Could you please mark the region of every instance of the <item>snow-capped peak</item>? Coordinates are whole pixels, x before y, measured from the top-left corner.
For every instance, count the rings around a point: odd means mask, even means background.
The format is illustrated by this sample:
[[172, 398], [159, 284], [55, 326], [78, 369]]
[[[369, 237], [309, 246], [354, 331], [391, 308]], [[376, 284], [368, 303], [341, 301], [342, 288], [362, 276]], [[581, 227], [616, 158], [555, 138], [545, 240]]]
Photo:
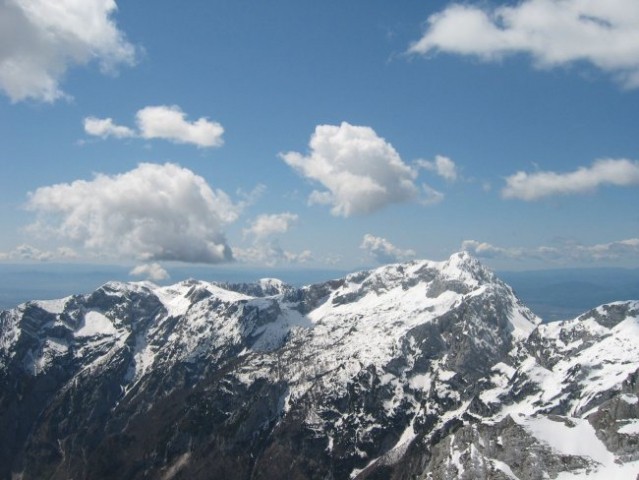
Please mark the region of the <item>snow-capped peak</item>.
[[290, 286], [281, 280], [276, 278], [260, 278], [257, 283], [262, 289], [266, 295], [274, 295], [284, 293], [291, 288]]
[[451, 255], [447, 261], [443, 262], [441, 267], [441, 271], [450, 278], [459, 280], [475, 286], [484, 283], [494, 282], [496, 278], [492, 272], [482, 265], [480, 261], [465, 251], [461, 251]]
[[[29, 302], [11, 311], [0, 312], [0, 385], [0, 403], [8, 406], [0, 417], [0, 439], [0, 478], [24, 471], [24, 478], [40, 478], [49, 471], [65, 477], [100, 478], [104, 452], [113, 453], [116, 475], [137, 471], [156, 479], [173, 475], [194, 479], [213, 465], [230, 466], [218, 476], [247, 479], [253, 472], [265, 473], [264, 478], [306, 477], [308, 471], [325, 478], [481, 478], [487, 471], [508, 479], [571, 478], [589, 468], [601, 478], [634, 478], [639, 464], [636, 443], [639, 421], [638, 364], [639, 302], [617, 302], [597, 308], [572, 321], [537, 326], [539, 319], [518, 300], [512, 289], [465, 251], [439, 262], [424, 260], [390, 265], [298, 289], [270, 277], [251, 284], [216, 283], [192, 280], [161, 287], [148, 282], [108, 283], [92, 293], [56, 301]], [[573, 449], [581, 437], [598, 444], [596, 452]], [[278, 469], [284, 463], [303, 466], [298, 472]], [[136, 438], [135, 455], [130, 455], [130, 438]], [[240, 475], [236, 469], [245, 464], [248, 469]], [[43, 460], [31, 452], [47, 452]]]

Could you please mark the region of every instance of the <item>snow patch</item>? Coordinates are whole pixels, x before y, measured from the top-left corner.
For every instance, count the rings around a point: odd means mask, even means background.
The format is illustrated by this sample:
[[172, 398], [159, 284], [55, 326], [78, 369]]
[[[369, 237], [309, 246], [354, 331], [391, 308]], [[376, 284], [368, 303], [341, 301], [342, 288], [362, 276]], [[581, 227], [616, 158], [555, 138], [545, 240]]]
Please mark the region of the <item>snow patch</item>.
[[505, 474], [509, 479], [514, 480], [520, 480], [512, 471], [510, 467], [510, 466], [503, 462], [496, 459], [490, 459], [490, 461], [495, 468]]
[[618, 429], [618, 433], [628, 435], [639, 435], [639, 419], [633, 419]]
[[590, 480], [637, 480], [637, 472], [639, 472], [639, 461], [624, 463], [622, 465], [613, 463], [598, 468], [593, 471], [593, 469], [588, 469], [584, 471], [568, 472], [562, 472], [557, 475], [556, 480], [581, 480], [585, 479]]
[[439, 370], [438, 373], [438, 379], [442, 381], [446, 382], [453, 378], [456, 374], [456, 372], [452, 371], [443, 370]]
[[420, 374], [414, 376], [409, 379], [409, 384], [412, 389], [419, 390], [427, 392], [431, 389], [431, 374]]
[[514, 415], [513, 419], [539, 440], [549, 446], [555, 451], [564, 455], [574, 455], [589, 458], [603, 465], [613, 464], [615, 460], [614, 456], [605, 446], [597, 436], [593, 427], [587, 420], [575, 418], [565, 418], [565, 422], [561, 420], [552, 420], [547, 417], [530, 417], [522, 418]]
[[50, 313], [55, 314], [59, 314], [63, 313], [67, 303], [72, 297], [69, 296], [61, 299], [49, 300], [41, 300], [34, 302], [37, 306]]
[[73, 334], [77, 337], [91, 337], [99, 335], [115, 335], [117, 331], [110, 319], [109, 319], [101, 313], [96, 311], [89, 311], [84, 316], [84, 323], [82, 327]]

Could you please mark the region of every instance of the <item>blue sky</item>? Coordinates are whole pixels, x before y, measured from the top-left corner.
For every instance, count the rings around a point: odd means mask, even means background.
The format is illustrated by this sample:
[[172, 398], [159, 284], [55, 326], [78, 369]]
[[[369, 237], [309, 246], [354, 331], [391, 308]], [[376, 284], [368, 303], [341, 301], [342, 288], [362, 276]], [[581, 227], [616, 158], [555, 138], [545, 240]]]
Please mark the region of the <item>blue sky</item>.
[[2, 175], [0, 179], [0, 261], [10, 263], [47, 261], [128, 264], [136, 276], [162, 279], [176, 263], [223, 265], [345, 269], [413, 258], [442, 259], [464, 247], [494, 268], [515, 269], [591, 266], [639, 266], [639, 39], [639, 7], [634, 0], [591, 2], [585, 0], [465, 3], [364, 1], [198, 2], [112, 2], [104, 0], [57, 2], [8, 0], [0, 10], [0, 110]]

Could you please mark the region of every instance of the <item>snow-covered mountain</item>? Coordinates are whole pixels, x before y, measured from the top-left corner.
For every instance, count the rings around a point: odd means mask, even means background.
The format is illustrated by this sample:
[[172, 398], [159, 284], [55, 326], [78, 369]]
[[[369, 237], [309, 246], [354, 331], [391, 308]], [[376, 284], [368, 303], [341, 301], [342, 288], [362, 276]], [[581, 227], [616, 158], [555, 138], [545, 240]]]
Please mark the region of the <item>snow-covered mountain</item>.
[[518, 300], [511, 288], [466, 253], [455, 254], [444, 262], [419, 261], [393, 265], [302, 288], [293, 288], [271, 278], [252, 285], [187, 281], [166, 288], [147, 283], [108, 283], [89, 295], [30, 302], [0, 314], [0, 478], [40, 479], [157, 478], [299, 479], [404, 478], [445, 479], [637, 478], [639, 471], [639, 301], [629, 301], [602, 306], [568, 322], [544, 324]]

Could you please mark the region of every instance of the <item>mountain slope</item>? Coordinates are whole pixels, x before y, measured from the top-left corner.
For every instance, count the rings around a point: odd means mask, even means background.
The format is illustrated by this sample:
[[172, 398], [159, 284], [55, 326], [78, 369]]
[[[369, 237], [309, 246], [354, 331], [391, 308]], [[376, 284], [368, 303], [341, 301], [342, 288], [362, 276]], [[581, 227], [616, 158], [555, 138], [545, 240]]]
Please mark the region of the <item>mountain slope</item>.
[[[25, 478], [261, 478], [537, 478], [542, 464], [550, 476], [558, 472], [611, 471], [618, 459], [631, 471], [636, 465], [637, 379], [638, 302], [604, 306], [568, 323], [543, 325], [517, 298], [511, 289], [466, 253], [458, 253], [445, 262], [416, 261], [353, 274], [342, 279], [296, 289], [269, 278], [252, 285], [189, 281], [163, 288], [149, 283], [108, 283], [90, 295], [27, 303], [0, 316], [0, 477], [18, 474]], [[542, 433], [550, 430], [595, 435], [601, 443], [595, 452], [564, 452], [550, 445]], [[524, 451], [512, 445], [528, 445], [540, 451], [537, 462], [520, 458]]]

